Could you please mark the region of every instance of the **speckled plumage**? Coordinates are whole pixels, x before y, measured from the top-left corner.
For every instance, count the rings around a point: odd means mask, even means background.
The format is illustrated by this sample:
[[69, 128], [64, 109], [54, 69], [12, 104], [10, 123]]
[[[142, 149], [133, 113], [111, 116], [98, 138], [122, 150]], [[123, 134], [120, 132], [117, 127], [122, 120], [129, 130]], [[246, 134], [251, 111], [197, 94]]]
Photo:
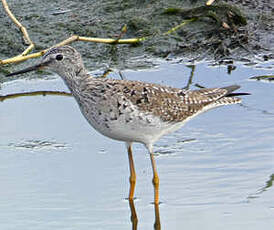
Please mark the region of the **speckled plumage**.
[[[84, 116], [93, 127], [102, 134], [111, 138], [127, 142], [140, 142], [151, 148], [154, 142], [162, 136], [179, 128], [189, 119], [207, 110], [221, 105], [239, 103], [242, 99], [235, 97], [225, 97], [231, 92], [240, 87], [232, 86], [224, 88], [217, 88], [194, 90], [193, 91], [169, 87], [156, 84], [136, 81], [94, 78], [88, 74], [82, 62], [81, 55], [73, 48], [65, 45], [64, 47], [54, 48], [50, 50], [44, 55], [42, 63], [46, 63], [46, 67], [52, 70], [61, 76], [75, 97]], [[63, 59], [59, 61], [57, 55], [62, 55]]]
[[154, 201], [157, 205], [159, 201], [158, 189], [159, 185], [159, 180], [153, 155], [153, 143], [164, 135], [178, 129], [187, 121], [197, 115], [208, 110], [222, 105], [240, 103], [241, 99], [233, 96], [238, 95], [231, 92], [239, 88], [239, 86], [232, 86], [221, 88], [202, 89], [190, 91], [156, 84], [136, 81], [94, 78], [88, 74], [82, 62], [80, 55], [74, 48], [67, 46], [51, 49], [45, 54], [41, 63], [9, 75], [13, 75], [30, 71], [46, 67], [60, 75], [72, 93], [78, 103], [83, 114], [90, 124], [100, 133], [113, 139], [123, 141], [127, 143], [130, 169], [130, 180], [131, 186], [129, 195], [129, 199], [133, 199], [136, 178], [132, 154], [131, 146], [133, 142], [139, 142], [144, 144], [149, 151], [153, 170], [153, 183], [155, 187], [155, 197]]
[[233, 97], [224, 97], [230, 92], [224, 88], [203, 89], [192, 91], [184, 90], [155, 84], [136, 81], [91, 78], [88, 74], [78, 87], [79, 93], [71, 89], [84, 115], [93, 127], [105, 135], [118, 140], [129, 142], [140, 142], [150, 146], [163, 135], [175, 130], [184, 124], [184, 122], [196, 115], [211, 108], [226, 104], [240, 103], [240, 99]]

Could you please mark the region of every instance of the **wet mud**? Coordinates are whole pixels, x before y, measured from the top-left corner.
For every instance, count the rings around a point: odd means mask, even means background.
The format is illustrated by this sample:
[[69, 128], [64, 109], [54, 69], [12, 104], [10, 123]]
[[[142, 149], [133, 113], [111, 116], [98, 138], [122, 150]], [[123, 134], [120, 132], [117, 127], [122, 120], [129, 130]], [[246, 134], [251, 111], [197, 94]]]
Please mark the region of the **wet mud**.
[[[82, 53], [87, 66], [90, 70], [109, 67], [120, 69], [136, 69], [152, 67], [154, 62], [150, 59], [157, 58], [168, 59], [179, 58], [185, 61], [194, 60], [210, 60], [223, 64], [229, 64], [234, 61], [252, 62], [273, 60], [274, 22], [273, 11], [274, 7], [270, 0], [256, 1], [245, 0], [217, 1], [211, 6], [205, 7], [205, 1], [197, 0], [182, 1], [178, 0], [154, 0], [150, 1], [140, 0], [116, 0], [106, 1], [102, 0], [94, 1], [75, 1], [70, 0], [58, 1], [49, 0], [45, 1], [40, 0], [34, 1], [23, 0], [23, 1], [10, 0], [8, 3], [11, 10], [17, 18], [27, 29], [32, 40], [36, 46], [34, 51], [38, 51], [49, 47], [73, 35], [78, 35], [90, 37], [115, 38], [120, 34], [122, 26], [127, 24], [127, 31], [122, 38], [128, 38], [150, 36], [147, 40], [139, 44], [111, 45], [82, 42], [76, 42], [72, 45]], [[8, 16], [2, 7], [0, 7], [0, 60], [17, 55], [23, 51], [27, 46], [23, 41], [21, 33]], [[163, 34], [183, 21], [184, 19], [194, 18], [196, 20], [167, 35]]]

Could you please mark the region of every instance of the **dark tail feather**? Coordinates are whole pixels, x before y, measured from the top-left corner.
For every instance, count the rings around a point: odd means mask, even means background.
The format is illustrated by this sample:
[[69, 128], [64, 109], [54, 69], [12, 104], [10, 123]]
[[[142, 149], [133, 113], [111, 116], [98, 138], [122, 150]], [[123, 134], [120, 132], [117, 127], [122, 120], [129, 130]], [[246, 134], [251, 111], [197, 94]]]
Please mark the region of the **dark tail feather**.
[[231, 97], [238, 96], [251, 95], [250, 93], [231, 93], [225, 96], [226, 97]]
[[238, 85], [232, 85], [230, 86], [224, 87], [221, 89], [226, 89], [227, 90], [227, 94], [229, 94], [234, 91], [240, 88], [240, 86]]
[[232, 86], [223, 87], [223, 89], [226, 89], [228, 91], [226, 95], [224, 96], [227, 97], [242, 96], [246, 95], [250, 95], [250, 93], [231, 93], [234, 91], [240, 88], [240, 86], [238, 85], [230, 85]]

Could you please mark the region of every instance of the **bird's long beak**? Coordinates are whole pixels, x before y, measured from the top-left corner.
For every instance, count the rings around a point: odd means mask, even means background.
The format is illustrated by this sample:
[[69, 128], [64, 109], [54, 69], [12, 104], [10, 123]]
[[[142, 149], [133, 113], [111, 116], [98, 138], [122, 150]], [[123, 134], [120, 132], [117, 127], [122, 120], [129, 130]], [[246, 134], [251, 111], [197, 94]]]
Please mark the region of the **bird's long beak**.
[[6, 75], [6, 77], [8, 77], [16, 75], [21, 74], [32, 71], [36, 70], [40, 70], [47, 66], [50, 62], [51, 61], [45, 61], [43, 62], [42, 62], [33, 66], [29, 67], [26, 68], [12, 73]]

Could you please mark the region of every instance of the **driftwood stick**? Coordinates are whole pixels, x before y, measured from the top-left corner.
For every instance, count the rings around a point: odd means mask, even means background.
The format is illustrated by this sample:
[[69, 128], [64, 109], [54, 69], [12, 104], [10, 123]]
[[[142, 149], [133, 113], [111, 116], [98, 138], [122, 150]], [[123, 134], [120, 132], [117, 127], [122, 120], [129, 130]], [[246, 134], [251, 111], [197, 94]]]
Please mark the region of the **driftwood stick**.
[[2, 0], [3, 7], [6, 12], [11, 19], [18, 28], [19, 28], [23, 35], [23, 38], [25, 42], [28, 46], [28, 48], [20, 55], [18, 56], [23, 56], [27, 54], [34, 48], [34, 44], [30, 38], [28, 33], [26, 29], [16, 18], [10, 10], [8, 5], [6, 1], [7, 0]]
[[[50, 49], [49, 48], [35, 53], [29, 54], [35, 46], [31, 40], [26, 29], [16, 18], [10, 10], [6, 1], [7, 0], [1, 0], [4, 8], [8, 15], [14, 23], [20, 30], [23, 34], [23, 38], [25, 42], [29, 45], [27, 49], [19, 55], [14, 57], [5, 59], [0, 61], [0, 65], [2, 65], [21, 62], [32, 58], [36, 58], [41, 56]], [[127, 29], [124, 25], [118, 38], [114, 39], [115, 38], [102, 38], [86, 37], [82, 36], [74, 35], [68, 38], [53, 46], [54, 47], [63, 46], [77, 41], [90, 42], [110, 44], [132, 44], [141, 42], [146, 40], [150, 38], [150, 36], [141, 37], [137, 38], [121, 39], [121, 37], [125, 34]], [[185, 20], [180, 24], [172, 28], [162, 35], [168, 35], [177, 30], [183, 26], [191, 22], [196, 20], [196, 17], [191, 19]]]
[[68, 96], [72, 96], [71, 93], [60, 91], [34, 91], [32, 92], [16, 93], [12, 94], [2, 95], [0, 95], [0, 102], [2, 102], [9, 99], [12, 99], [20, 97], [29, 96], [38, 96], [38, 95], [42, 96], [51, 95]]

